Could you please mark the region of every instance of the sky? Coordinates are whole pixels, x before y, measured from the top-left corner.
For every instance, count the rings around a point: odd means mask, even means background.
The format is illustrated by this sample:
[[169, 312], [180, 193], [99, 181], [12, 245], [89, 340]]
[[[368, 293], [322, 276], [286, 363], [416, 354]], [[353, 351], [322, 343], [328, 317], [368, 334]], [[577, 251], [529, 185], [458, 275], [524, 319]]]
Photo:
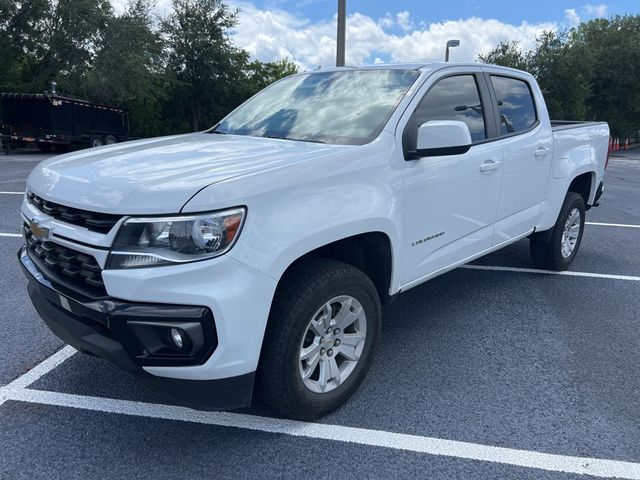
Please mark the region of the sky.
[[[640, 5], [637, 0], [624, 0], [597, 2], [550, 0], [525, 1], [521, 0], [466, 0], [448, 1], [396, 0], [389, 2], [358, 0], [347, 0], [347, 12], [346, 63], [352, 65], [387, 62], [440, 61], [444, 56], [444, 47], [448, 39], [460, 39], [461, 45], [451, 51], [451, 61], [475, 61], [479, 54], [488, 52], [503, 40], [518, 40], [523, 50], [531, 49], [537, 35], [546, 30], [564, 29], [594, 18], [620, 14], [640, 14]], [[239, 23], [232, 33], [232, 40], [239, 47], [246, 49], [254, 58], [264, 61], [286, 58], [297, 63], [302, 70], [335, 65], [336, 6], [338, 0], [228, 0], [230, 5], [240, 10]], [[157, 8], [160, 15], [170, 12], [170, 0], [158, 0]], [[121, 10], [126, 0], [112, 0], [116, 11]]]

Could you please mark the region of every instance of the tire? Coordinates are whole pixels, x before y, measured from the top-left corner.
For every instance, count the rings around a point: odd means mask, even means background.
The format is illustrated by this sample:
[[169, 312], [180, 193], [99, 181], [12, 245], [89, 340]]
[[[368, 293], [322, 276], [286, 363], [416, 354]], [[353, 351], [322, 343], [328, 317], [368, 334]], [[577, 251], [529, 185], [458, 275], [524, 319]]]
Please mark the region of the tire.
[[[381, 321], [380, 302], [376, 288], [369, 277], [358, 269], [342, 262], [325, 259], [315, 259], [300, 264], [279, 286], [273, 303], [265, 336], [257, 378], [257, 391], [264, 401], [287, 417], [303, 420], [315, 419], [337, 408], [348, 400], [364, 379], [373, 359]], [[333, 323], [343, 318], [340, 312], [348, 313], [347, 318], [357, 318], [342, 331]], [[300, 360], [302, 348], [318, 349], [312, 360]], [[329, 312], [332, 332], [327, 334], [322, 312]], [[337, 372], [332, 368], [338, 368], [338, 374], [327, 379], [320, 376], [324, 372]], [[322, 338], [310, 324], [323, 325]], [[303, 381], [304, 369], [314, 373]], [[364, 342], [353, 346], [357, 338], [364, 338]], [[313, 361], [318, 354], [317, 366], [313, 368]], [[317, 346], [318, 338], [325, 341]], [[331, 307], [322, 310], [331, 301]], [[347, 359], [346, 353], [350, 354], [352, 361]], [[326, 389], [321, 391], [323, 381]]]
[[44, 143], [37, 142], [36, 144], [37, 148], [43, 152], [49, 152], [52, 150], [53, 146], [52, 144]]
[[[585, 217], [585, 205], [582, 196], [574, 192], [568, 192], [555, 225], [551, 231], [534, 234], [530, 241], [530, 252], [533, 263], [539, 268], [557, 271], [567, 270], [578, 252], [584, 231]], [[572, 233], [577, 235], [571, 247], [571, 240], [567, 240], [565, 229], [572, 226], [571, 232], [567, 231], [567, 234]], [[579, 218], [574, 218], [577, 211]]]
[[102, 137], [98, 136], [93, 136], [91, 139], [90, 147], [98, 147], [104, 145]]
[[56, 144], [54, 147], [56, 152], [62, 153], [67, 152], [69, 151], [69, 147], [71, 147], [67, 144]]
[[107, 145], [111, 145], [117, 143], [117, 138], [113, 135], [107, 135], [105, 140], [105, 144]]

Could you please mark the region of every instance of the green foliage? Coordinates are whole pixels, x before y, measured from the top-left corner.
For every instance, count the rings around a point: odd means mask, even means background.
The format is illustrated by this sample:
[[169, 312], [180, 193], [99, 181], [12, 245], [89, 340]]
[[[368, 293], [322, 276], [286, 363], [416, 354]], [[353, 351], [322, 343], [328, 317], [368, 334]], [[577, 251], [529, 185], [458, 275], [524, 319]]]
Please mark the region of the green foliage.
[[518, 41], [506, 42], [508, 41], [503, 41], [494, 49], [485, 55], [480, 54], [478, 57], [479, 62], [503, 66], [524, 70], [528, 68], [526, 59], [520, 49]]
[[297, 73], [298, 69], [297, 65], [287, 59], [280, 59], [282, 60], [266, 63], [255, 61], [251, 62], [245, 72], [247, 76], [246, 80], [248, 83], [248, 91], [252, 94], [257, 92], [281, 78]]
[[161, 119], [162, 105], [167, 99], [164, 75], [164, 64], [165, 54], [160, 34], [154, 30], [154, 20], [151, 14], [151, 4], [144, 0], [131, 0], [123, 14], [119, 16], [110, 18], [103, 35], [97, 47], [92, 69], [86, 77], [81, 94], [101, 103], [117, 105], [128, 110], [131, 131], [140, 136], [148, 136], [165, 132], [164, 123]]
[[640, 74], [640, 15], [630, 15], [593, 20], [581, 24], [576, 28], [562, 32], [545, 32], [537, 40], [535, 48], [525, 54], [521, 51], [517, 42], [502, 42], [488, 54], [479, 56], [478, 61], [517, 68], [530, 72], [539, 81], [552, 119], [603, 120], [609, 122], [613, 135], [623, 137], [637, 137], [640, 129], [640, 84], [637, 80]]
[[150, 136], [202, 129], [212, 125], [241, 102], [275, 80], [297, 71], [297, 66], [285, 60], [266, 63], [250, 61], [248, 53], [233, 46], [229, 38], [230, 29], [236, 25], [237, 13], [221, 0], [173, 0], [173, 11], [167, 18], [159, 19], [153, 15], [153, 0], [130, 0], [124, 12], [116, 16], [109, 0], [0, 0], [0, 61], [4, 68], [0, 72], [0, 91], [38, 93], [48, 88], [51, 80], [57, 80], [59, 91], [70, 93], [96, 102], [123, 107], [129, 111], [131, 136]]

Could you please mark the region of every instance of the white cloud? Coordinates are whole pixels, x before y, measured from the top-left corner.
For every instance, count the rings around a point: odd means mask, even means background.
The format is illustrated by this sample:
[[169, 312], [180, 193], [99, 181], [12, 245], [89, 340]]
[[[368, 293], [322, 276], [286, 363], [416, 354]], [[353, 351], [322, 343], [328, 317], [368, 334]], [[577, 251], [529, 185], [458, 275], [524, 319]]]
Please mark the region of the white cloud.
[[[451, 51], [452, 61], [475, 61], [479, 53], [485, 53], [492, 49], [502, 40], [519, 41], [524, 51], [532, 49], [536, 37], [544, 31], [557, 29], [557, 24], [549, 22], [532, 24], [524, 22], [516, 26], [493, 19], [473, 18], [425, 24], [415, 27], [408, 12], [401, 12], [395, 16], [398, 24], [405, 21], [411, 23], [413, 30], [395, 34], [386, 32], [394, 18], [390, 15], [377, 20], [359, 13], [349, 14], [347, 21], [347, 64], [373, 63], [376, 58], [388, 58], [392, 61], [439, 61], [443, 59], [446, 40], [453, 38], [461, 39], [461, 46]], [[286, 57], [296, 62], [304, 69], [312, 69], [318, 66], [330, 66], [335, 64], [335, 40], [336, 30], [335, 17], [314, 23], [306, 19], [278, 9], [262, 10], [250, 3], [236, 3], [240, 10], [239, 23], [232, 38], [236, 45], [249, 51], [252, 56], [263, 61], [268, 61]]]
[[[407, 61], [443, 61], [446, 41], [453, 38], [460, 39], [461, 45], [451, 51], [451, 60], [456, 61], [475, 61], [479, 53], [487, 53], [501, 41], [519, 41], [523, 50], [529, 50], [534, 46], [535, 38], [544, 31], [558, 29], [557, 25], [551, 22], [513, 25], [493, 19], [471, 18], [433, 23], [412, 20], [410, 12], [402, 11], [394, 14], [388, 13], [376, 20], [361, 13], [351, 13], [347, 20], [347, 64], [379, 63], [383, 59], [394, 62]], [[336, 37], [336, 17], [314, 22], [280, 8], [277, 0], [272, 1], [270, 8], [258, 8], [248, 0], [230, 0], [230, 7], [240, 9], [239, 22], [232, 35], [233, 42], [239, 47], [246, 49], [252, 57], [264, 61], [286, 58], [295, 62], [303, 69], [314, 69], [320, 66], [331, 66], [335, 64]], [[165, 16], [171, 9], [171, 0], [157, 0], [156, 11]], [[117, 11], [123, 11], [126, 0], [110, 0]], [[587, 5], [591, 11], [601, 11], [604, 5]], [[568, 21], [570, 13], [579, 17], [575, 9], [567, 9], [565, 13]]]
[[580, 17], [575, 9], [571, 8], [572, 9], [565, 9], [565, 17], [567, 21], [568, 24], [572, 26], [576, 26], [580, 24], [581, 20]]
[[395, 23], [393, 19], [393, 18], [389, 12], [387, 12], [384, 17], [383, 17], [378, 20], [378, 24], [383, 28], [388, 28], [392, 27]]
[[583, 6], [584, 12], [588, 15], [598, 17], [603, 17], [607, 15], [608, 11], [608, 6], [604, 4], [592, 5], [593, 4], [588, 4]]
[[396, 18], [398, 24], [403, 31], [407, 32], [413, 30], [414, 25], [410, 18], [410, 12], [406, 11], [401, 12], [397, 13]]

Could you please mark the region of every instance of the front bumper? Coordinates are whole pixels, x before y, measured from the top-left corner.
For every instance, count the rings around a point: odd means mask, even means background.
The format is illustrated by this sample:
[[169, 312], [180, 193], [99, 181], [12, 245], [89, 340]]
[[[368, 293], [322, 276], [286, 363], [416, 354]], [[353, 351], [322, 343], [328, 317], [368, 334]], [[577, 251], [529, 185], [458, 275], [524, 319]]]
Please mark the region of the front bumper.
[[[254, 372], [232, 377], [212, 380], [196, 380], [160, 377], [148, 373], [144, 367], [171, 367], [198, 366], [206, 362], [218, 346], [213, 314], [208, 307], [132, 302], [124, 301], [108, 297], [95, 300], [81, 300], [62, 293], [37, 269], [23, 247], [18, 253], [19, 261], [29, 282], [28, 291], [35, 308], [54, 334], [79, 350], [109, 360], [123, 369], [139, 376], [143, 382], [155, 389], [161, 391], [180, 403], [199, 408], [216, 409], [238, 408], [250, 405], [254, 380]], [[169, 334], [173, 327], [185, 334], [184, 350], [171, 347], [171, 338]]]

